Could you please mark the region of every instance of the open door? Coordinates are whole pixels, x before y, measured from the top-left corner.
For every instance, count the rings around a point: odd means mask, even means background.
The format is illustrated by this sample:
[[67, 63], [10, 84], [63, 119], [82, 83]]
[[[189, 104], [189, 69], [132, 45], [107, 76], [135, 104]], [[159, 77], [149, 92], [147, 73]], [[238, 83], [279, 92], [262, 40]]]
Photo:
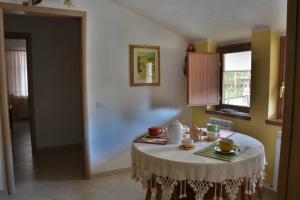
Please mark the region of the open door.
[[9, 110], [7, 91], [6, 73], [5, 68], [5, 61], [4, 38], [4, 32], [3, 13], [3, 9], [0, 8], [0, 101], [1, 121], [2, 129], [4, 152], [4, 162], [5, 167], [6, 179], [8, 193], [15, 193], [15, 187], [13, 165], [13, 160], [12, 153], [10, 132], [9, 121], [9, 115], [8, 108]]

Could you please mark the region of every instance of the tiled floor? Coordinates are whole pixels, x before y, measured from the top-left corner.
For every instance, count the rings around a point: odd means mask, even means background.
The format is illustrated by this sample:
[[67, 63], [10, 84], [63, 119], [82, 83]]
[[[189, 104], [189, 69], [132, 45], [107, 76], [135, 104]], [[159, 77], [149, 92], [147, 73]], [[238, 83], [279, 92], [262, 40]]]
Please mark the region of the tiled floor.
[[82, 152], [81, 148], [55, 149], [42, 151], [37, 154], [36, 153], [33, 157], [31, 147], [30, 129], [28, 121], [19, 121], [14, 123], [14, 131], [12, 136], [13, 146], [15, 172], [16, 182], [21, 182], [28, 179], [49, 180], [56, 179], [64, 175], [64, 179], [82, 179], [83, 175]]
[[[145, 191], [141, 189], [141, 185], [131, 180], [131, 176], [129, 173], [126, 173], [89, 180], [38, 180], [28, 179], [18, 183], [18, 193], [10, 196], [0, 196], [0, 200], [143, 200], [145, 195]], [[275, 200], [275, 197], [273, 193], [266, 190], [263, 195], [263, 200]]]
[[[89, 180], [39, 180], [27, 179], [23, 181], [18, 183], [18, 193], [10, 196], [0, 196], [0, 200], [143, 200], [145, 195], [145, 191], [141, 189], [141, 185], [131, 180], [129, 173], [121, 174], [110, 176]], [[275, 200], [275, 195], [271, 192], [265, 191], [263, 195], [263, 200]]]
[[96, 179], [88, 180], [41, 180], [27, 179], [23, 181], [18, 184], [18, 189], [16, 194], [8, 196], [0, 196], [0, 200], [140, 200], [144, 199], [144, 192], [141, 188], [141, 186], [130, 179], [130, 174], [125, 174], [110, 176]]
[[14, 130], [12, 134], [12, 139], [13, 153], [14, 161], [15, 173], [16, 181], [21, 180], [26, 177], [33, 176], [34, 172], [33, 158], [32, 154], [31, 145], [30, 131], [29, 122], [27, 121], [19, 121], [13, 123], [14, 125]]
[[[141, 189], [141, 185], [131, 180], [131, 174], [127, 173], [92, 179], [93, 180], [82, 180], [81, 169], [82, 168], [74, 166], [80, 166], [80, 154], [75, 151], [53, 152], [42, 153], [33, 159], [31, 156], [30, 145], [30, 139], [28, 129], [28, 124], [24, 123], [19, 123], [15, 130], [20, 134], [17, 140], [14, 140], [14, 144], [19, 144], [23, 145], [23, 150], [20, 149], [15, 152], [16, 171], [17, 181], [17, 193], [13, 195], [0, 195], [0, 200], [143, 200], [145, 195], [145, 190]], [[275, 200], [275, 194], [269, 191], [264, 191], [263, 196], [263, 200]], [[19, 133], [21, 129], [24, 133]]]

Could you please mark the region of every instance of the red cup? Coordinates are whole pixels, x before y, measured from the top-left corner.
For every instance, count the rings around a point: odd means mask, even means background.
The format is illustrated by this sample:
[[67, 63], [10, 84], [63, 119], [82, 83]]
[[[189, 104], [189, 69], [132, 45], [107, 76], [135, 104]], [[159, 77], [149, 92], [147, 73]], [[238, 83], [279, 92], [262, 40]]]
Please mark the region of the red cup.
[[149, 129], [148, 127], [148, 132], [150, 136], [157, 136], [161, 134], [162, 132], [162, 128], [158, 127], [150, 127]]

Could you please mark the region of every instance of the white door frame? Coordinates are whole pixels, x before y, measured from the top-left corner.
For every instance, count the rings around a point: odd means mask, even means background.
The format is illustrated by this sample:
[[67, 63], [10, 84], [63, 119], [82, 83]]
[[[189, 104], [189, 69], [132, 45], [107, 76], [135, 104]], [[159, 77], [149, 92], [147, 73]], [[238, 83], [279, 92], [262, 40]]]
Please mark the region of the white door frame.
[[27, 7], [17, 4], [4, 3], [0, 3], [0, 111], [2, 130], [4, 157], [5, 170], [6, 178], [7, 190], [9, 194], [15, 193], [16, 189], [15, 189], [13, 160], [11, 140], [11, 135], [9, 122], [8, 103], [8, 98], [6, 80], [5, 66], [4, 33], [3, 15], [6, 13], [26, 14], [41, 16], [39, 15], [55, 16], [72, 17], [80, 19], [81, 23], [81, 55], [82, 93], [82, 100], [83, 122], [83, 128], [84, 126], [83, 135], [84, 165], [84, 170], [85, 178], [89, 179], [91, 177], [90, 164], [89, 140], [88, 127], [87, 102], [87, 84], [86, 55], [87, 47], [86, 49], [87, 41], [87, 14], [83, 11], [79, 11], [59, 9], [40, 7]]

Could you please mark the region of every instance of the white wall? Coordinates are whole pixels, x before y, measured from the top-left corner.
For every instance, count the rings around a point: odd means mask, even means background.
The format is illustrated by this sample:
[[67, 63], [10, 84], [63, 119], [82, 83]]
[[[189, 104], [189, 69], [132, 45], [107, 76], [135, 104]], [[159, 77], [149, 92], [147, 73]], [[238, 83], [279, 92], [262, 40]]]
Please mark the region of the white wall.
[[5, 49], [14, 50], [24, 50], [25, 52], [26, 48], [26, 40], [22, 39], [5, 39]]
[[77, 19], [69, 19], [12, 15], [5, 15], [4, 19], [5, 29], [6, 32], [20, 32], [31, 33], [32, 41], [32, 68], [33, 92], [35, 122], [38, 148], [81, 143], [83, 134], [82, 121], [81, 95], [80, 54], [80, 21]]
[[[191, 110], [186, 107], [186, 78], [183, 73], [184, 58], [187, 41], [180, 36], [107, 0], [95, 0], [83, 1], [75, 0], [74, 2], [76, 9], [88, 11], [88, 97], [89, 139], [90, 145], [92, 173], [96, 173], [109, 170], [130, 166], [130, 149], [132, 141], [136, 136], [146, 131], [149, 126], [166, 124], [175, 118], [179, 118], [182, 122], [191, 124]], [[161, 49], [161, 87], [129, 87], [129, 44], [136, 44], [159, 45]], [[52, 7], [59, 7], [63, 8], [63, 1], [46, 1], [41, 5]], [[96, 104], [97, 100], [103, 101], [104, 105], [104, 109], [96, 110]], [[8, 1], [11, 2], [20, 2], [18, 1]]]

